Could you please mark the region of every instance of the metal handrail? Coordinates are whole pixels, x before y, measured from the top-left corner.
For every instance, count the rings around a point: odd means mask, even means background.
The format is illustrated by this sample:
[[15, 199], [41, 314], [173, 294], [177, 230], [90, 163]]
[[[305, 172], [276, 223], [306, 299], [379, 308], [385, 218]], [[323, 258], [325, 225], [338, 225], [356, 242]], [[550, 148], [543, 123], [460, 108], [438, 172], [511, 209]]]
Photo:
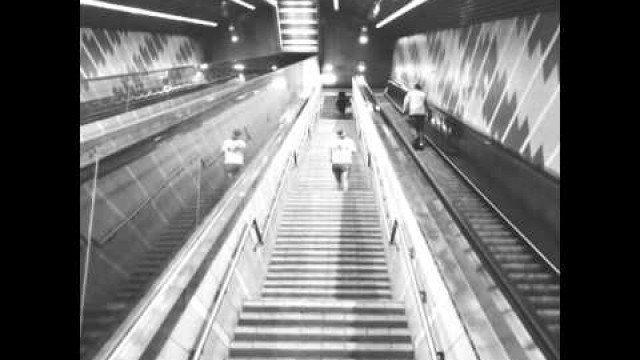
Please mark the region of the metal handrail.
[[[559, 276], [560, 275], [560, 271], [533, 243], [516, 225], [512, 223], [502, 211], [476, 186], [474, 182], [470, 179], [450, 160], [448, 156], [435, 145], [432, 140], [426, 137], [426, 139], [434, 150], [445, 160], [464, 181], [467, 185], [471, 187], [494, 212], [507, 224], [509, 228], [516, 232], [518, 236], [524, 240], [528, 245], [548, 266], [552, 268], [555, 273]], [[388, 95], [386, 95], [394, 107], [399, 110], [399, 105]], [[395, 124], [390, 121], [388, 123], [395, 128]]]
[[[217, 297], [212, 310], [207, 320], [206, 325], [197, 342], [197, 346], [193, 349], [189, 359], [194, 360], [199, 359], [202, 354], [207, 339], [213, 327], [213, 324], [222, 305], [222, 300], [227, 290], [233, 274], [236, 268], [250, 233], [246, 230], [251, 226], [245, 224], [242, 237], [239, 243], [234, 251], [234, 255], [232, 260], [225, 271], [225, 276], [221, 285], [216, 293]], [[281, 181], [277, 189], [266, 218], [266, 224], [270, 221], [273, 215], [279, 195], [286, 181]], [[280, 178], [282, 180], [288, 175], [292, 162], [292, 158], [290, 157], [285, 167], [284, 172]], [[257, 223], [254, 218], [251, 225], [257, 228]], [[257, 241], [262, 245], [264, 245], [263, 239]], [[265, 237], [268, 232], [265, 232]]]
[[[430, 353], [431, 359], [437, 359], [438, 352], [435, 348], [435, 343], [428, 319], [428, 315], [422, 305], [422, 300], [419, 295], [420, 287], [416, 275], [410, 260], [405, 259], [409, 255], [404, 251], [400, 251], [403, 255], [404, 261], [407, 265], [408, 271], [414, 287], [415, 291], [412, 292], [418, 305], [419, 317], [423, 328], [428, 337], [427, 341]], [[374, 177], [378, 181], [374, 181], [378, 188], [376, 192], [377, 198], [384, 215], [389, 215], [388, 202], [382, 197], [383, 189], [386, 187], [380, 173], [376, 159], [370, 156]], [[397, 218], [394, 222], [394, 230], [398, 229], [398, 232], [394, 231], [394, 235], [399, 235], [402, 239], [402, 246], [406, 249], [408, 249], [404, 240], [403, 222], [396, 228], [395, 224], [398, 224]], [[356, 125], [359, 129], [358, 133], [361, 141], [365, 149], [369, 150], [369, 145], [364, 138], [360, 126], [360, 121], [356, 121]], [[389, 241], [392, 240], [390, 236], [387, 222], [383, 221], [385, 232], [389, 237]], [[357, 114], [355, 110], [356, 105], [355, 94], [354, 90], [354, 115]], [[394, 242], [393, 245], [398, 246], [398, 242]], [[364, 102], [364, 95], [360, 94], [363, 98]], [[354, 78], [354, 83], [357, 83]]]
[[[456, 302], [452, 302], [452, 306], [461, 325], [466, 335], [469, 340], [469, 343], [475, 355], [476, 360], [481, 358], [476, 347], [475, 343], [472, 338], [469, 330], [467, 326], [463, 320], [460, 311], [455, 303]], [[367, 83], [362, 84], [364, 90], [368, 92], [370, 100], [377, 105], [373, 93]], [[394, 237], [398, 223], [397, 219], [394, 219], [392, 232], [390, 242], [393, 244]], [[449, 298], [453, 298], [451, 290], [446, 282], [444, 282], [445, 288], [449, 296]], [[436, 268], [441, 277], [444, 278], [442, 271], [438, 266]], [[428, 242], [425, 243], [429, 246]], [[380, 109], [378, 105], [377, 109]], [[404, 238], [404, 233], [402, 235]]]
[[[386, 118], [386, 121], [402, 142], [407, 149], [425, 178], [432, 186], [434, 190], [453, 219], [465, 236], [471, 239], [470, 244], [477, 252], [483, 260], [492, 276], [501, 286], [508, 301], [524, 323], [526, 327], [533, 331], [537, 338], [542, 342], [544, 351], [555, 358], [559, 358], [559, 354], [544, 330], [540, 326], [537, 322], [533, 321], [534, 316], [528, 306], [522, 301], [513, 287], [499, 269], [499, 267], [481, 244], [481, 239], [469, 225], [440, 186], [424, 166], [420, 162], [416, 153], [407, 142], [400, 134], [398, 129]], [[383, 118], [387, 116], [382, 114]]]
[[[189, 360], [198, 360], [201, 356], [208, 337], [211, 331], [219, 310], [221, 306], [223, 297], [227, 290], [232, 276], [234, 272], [243, 250], [249, 237], [246, 230], [250, 225], [245, 225], [244, 232], [239, 243], [234, 251], [232, 260], [225, 271], [224, 279], [216, 294], [218, 294], [211, 312], [208, 317], [206, 325], [203, 331], [200, 335], [196, 346], [189, 357]], [[279, 183], [270, 205], [270, 207], [265, 218], [264, 224], [269, 224], [274, 214], [280, 196], [292, 168], [296, 167], [297, 157], [294, 151], [289, 157], [279, 178]], [[264, 245], [264, 240], [270, 232], [271, 227], [267, 226], [264, 234], [258, 236], [258, 241], [260, 245]], [[308, 129], [304, 129], [301, 145], [308, 142]], [[250, 224], [259, 232], [258, 224], [255, 217]], [[308, 103], [307, 100], [301, 110], [296, 114], [297, 119]], [[317, 110], [313, 109], [311, 111], [317, 112]], [[310, 116], [314, 116], [313, 112]]]

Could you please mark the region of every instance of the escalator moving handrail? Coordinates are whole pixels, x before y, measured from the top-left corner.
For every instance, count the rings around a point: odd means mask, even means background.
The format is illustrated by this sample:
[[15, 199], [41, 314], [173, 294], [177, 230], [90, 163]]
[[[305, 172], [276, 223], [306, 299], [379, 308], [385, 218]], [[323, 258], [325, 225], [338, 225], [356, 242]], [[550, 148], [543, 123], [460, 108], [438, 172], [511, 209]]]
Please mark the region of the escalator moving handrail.
[[[466, 176], [463, 171], [459, 169], [447, 155], [442, 151], [426, 136], [426, 139], [434, 150], [451, 166], [456, 174], [461, 177], [466, 184], [473, 189], [476, 194], [480, 196], [485, 203], [498, 215], [500, 219], [506, 223], [508, 227], [516, 233], [546, 264], [548, 266], [554, 271], [557, 276], [561, 274], [560, 269], [551, 262], [535, 245], [515, 224], [511, 222], [505, 214], [478, 188], [473, 181]], [[385, 95], [393, 106], [400, 112], [400, 107], [390, 95]]]
[[480, 245], [482, 241], [469, 225], [462, 214], [454, 207], [452, 202], [428, 171], [419, 160], [418, 156], [390, 119], [382, 112], [379, 113], [408, 150], [414, 161], [427, 180], [432, 186], [434, 190], [451, 216], [465, 236], [471, 239], [470, 243], [484, 261], [488, 266], [489, 271], [501, 286], [507, 299], [514, 309], [520, 316], [526, 327], [532, 330], [532, 334], [535, 338], [539, 339], [538, 343], [542, 343], [543, 352], [549, 354], [555, 359], [559, 359], [560, 357], [552, 341], [547, 334], [535, 320], [534, 316], [529, 308], [518, 295], [509, 281], [505, 278], [503, 273], [484, 247]]

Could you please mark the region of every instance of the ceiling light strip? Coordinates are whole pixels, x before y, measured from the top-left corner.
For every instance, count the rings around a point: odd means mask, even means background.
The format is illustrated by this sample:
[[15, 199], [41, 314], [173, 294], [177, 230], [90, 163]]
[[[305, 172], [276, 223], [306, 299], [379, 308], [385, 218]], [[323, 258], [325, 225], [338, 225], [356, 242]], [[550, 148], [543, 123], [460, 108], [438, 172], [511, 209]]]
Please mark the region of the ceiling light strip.
[[230, 0], [233, 2], [237, 4], [245, 7], [253, 11], [254, 9], [255, 11], [255, 6], [247, 3], [241, 0]]
[[192, 23], [206, 26], [217, 27], [218, 23], [202, 20], [174, 15], [127, 6], [119, 5], [97, 0], [80, 0], [80, 5], [92, 6], [95, 7], [137, 15], [153, 17], [182, 22]]
[[376, 24], [376, 28], [380, 28], [384, 26], [390, 22], [401, 16], [418, 6], [428, 1], [429, 0], [413, 0], [404, 6], [397, 10], [389, 16]]

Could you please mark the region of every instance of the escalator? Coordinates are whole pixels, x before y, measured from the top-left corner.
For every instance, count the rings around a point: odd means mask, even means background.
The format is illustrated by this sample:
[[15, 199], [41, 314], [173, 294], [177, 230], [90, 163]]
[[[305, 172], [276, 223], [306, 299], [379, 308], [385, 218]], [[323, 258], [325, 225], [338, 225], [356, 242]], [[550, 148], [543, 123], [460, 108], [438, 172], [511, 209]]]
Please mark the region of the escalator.
[[419, 152], [411, 150], [411, 141], [415, 135], [406, 127], [397, 125], [406, 121], [404, 117], [386, 96], [374, 96], [368, 87], [364, 92], [368, 93], [369, 101], [376, 104], [384, 121], [392, 130], [399, 141], [411, 155], [421, 171], [433, 186], [462, 232], [467, 238], [516, 312], [545, 354], [551, 358], [559, 358], [560, 346], [560, 271], [536, 246], [503, 215], [500, 211], [447, 157], [434, 142], [428, 139], [428, 146]]

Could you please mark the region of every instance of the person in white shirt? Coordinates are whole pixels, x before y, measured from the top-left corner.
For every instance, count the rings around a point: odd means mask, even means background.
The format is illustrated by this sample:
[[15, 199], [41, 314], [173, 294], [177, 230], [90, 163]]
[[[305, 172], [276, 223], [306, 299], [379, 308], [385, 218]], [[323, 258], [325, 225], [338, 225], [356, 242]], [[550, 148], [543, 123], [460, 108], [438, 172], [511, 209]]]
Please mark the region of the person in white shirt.
[[242, 134], [241, 130], [235, 129], [232, 134], [231, 138], [224, 141], [222, 145], [222, 150], [224, 153], [224, 165], [226, 174], [228, 178], [232, 178], [238, 174], [244, 164], [244, 150], [247, 145], [245, 141], [239, 138]]
[[415, 126], [417, 138], [421, 141], [423, 139], [425, 118], [429, 109], [426, 103], [426, 96], [419, 84], [415, 84], [414, 89], [408, 91], [404, 98], [403, 109], [403, 113], [408, 113], [410, 120], [413, 124]]
[[340, 190], [342, 184], [342, 191], [348, 191], [348, 175], [352, 162], [352, 155], [357, 151], [354, 141], [345, 135], [344, 130], [338, 130], [337, 133], [338, 138], [333, 140], [330, 144], [330, 155], [332, 166], [332, 171], [338, 183], [338, 189]]

